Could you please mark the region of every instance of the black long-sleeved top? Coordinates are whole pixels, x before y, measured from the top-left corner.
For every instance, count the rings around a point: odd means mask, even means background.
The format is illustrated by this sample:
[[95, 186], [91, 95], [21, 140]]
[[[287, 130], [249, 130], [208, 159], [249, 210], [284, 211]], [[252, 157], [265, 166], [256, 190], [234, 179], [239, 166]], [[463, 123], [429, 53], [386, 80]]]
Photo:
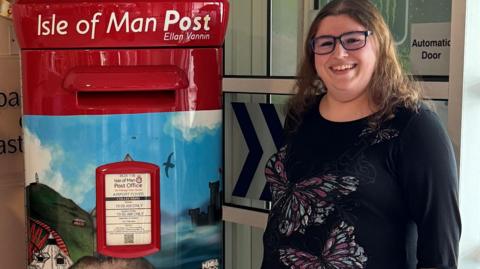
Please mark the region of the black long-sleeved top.
[[416, 112], [401, 108], [397, 109], [394, 118], [382, 124], [381, 128], [374, 131], [368, 127], [368, 118], [347, 122], [332, 122], [325, 119], [318, 113], [318, 101], [304, 116], [301, 124], [285, 146], [268, 161], [265, 172], [272, 194], [272, 207], [264, 237], [264, 248], [263, 269], [272, 268], [371, 269], [456, 268], [461, 225], [458, 207], [458, 181], [455, 161], [451, 143], [436, 114], [423, 106]]

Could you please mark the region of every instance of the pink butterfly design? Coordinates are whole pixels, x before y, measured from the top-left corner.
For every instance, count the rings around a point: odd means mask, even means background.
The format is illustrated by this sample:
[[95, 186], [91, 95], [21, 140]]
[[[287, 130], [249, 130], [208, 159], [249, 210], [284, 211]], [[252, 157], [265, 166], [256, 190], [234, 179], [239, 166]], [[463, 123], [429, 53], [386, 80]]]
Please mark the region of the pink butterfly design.
[[278, 153], [273, 155], [267, 163], [265, 170], [266, 179], [270, 186], [272, 194], [272, 210], [278, 210], [282, 213], [279, 229], [280, 233], [288, 236], [297, 231], [303, 234], [306, 227], [312, 224], [320, 224], [324, 222], [326, 218], [334, 209], [334, 204], [330, 202], [342, 195], [346, 196], [357, 189], [359, 182], [357, 178], [350, 176], [337, 176], [328, 174], [315, 177], [295, 183], [291, 183], [288, 181], [284, 165], [286, 147], [283, 147]]
[[280, 259], [283, 264], [287, 266], [291, 269], [362, 269], [366, 267], [367, 258], [364, 252], [364, 249], [355, 242], [354, 227], [348, 225], [342, 221], [338, 227], [334, 228], [325, 244], [320, 257], [313, 255], [310, 253], [291, 248], [283, 249], [279, 249]]

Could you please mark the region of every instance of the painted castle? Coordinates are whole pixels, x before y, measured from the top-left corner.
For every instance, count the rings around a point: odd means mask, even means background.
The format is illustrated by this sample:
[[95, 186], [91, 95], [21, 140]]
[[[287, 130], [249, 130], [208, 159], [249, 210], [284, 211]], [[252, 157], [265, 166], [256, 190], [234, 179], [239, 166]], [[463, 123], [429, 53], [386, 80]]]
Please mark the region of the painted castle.
[[210, 194], [210, 199], [209, 204], [207, 208], [207, 212], [201, 212], [200, 208], [189, 209], [188, 214], [190, 215], [192, 224], [196, 226], [211, 225], [219, 222], [221, 218], [220, 192], [220, 181], [214, 182], [209, 182]]

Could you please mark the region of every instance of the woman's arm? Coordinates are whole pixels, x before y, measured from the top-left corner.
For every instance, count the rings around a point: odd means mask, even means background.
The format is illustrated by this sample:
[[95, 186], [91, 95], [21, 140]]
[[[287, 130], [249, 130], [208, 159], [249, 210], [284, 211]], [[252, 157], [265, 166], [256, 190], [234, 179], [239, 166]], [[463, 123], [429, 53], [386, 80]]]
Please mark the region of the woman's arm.
[[417, 226], [418, 237], [417, 244], [417, 252], [418, 266], [422, 268], [453, 269], [457, 268], [458, 248], [461, 229], [461, 224], [458, 203], [458, 181], [456, 165], [452, 146], [447, 134], [436, 114], [429, 110], [422, 108], [418, 114], [414, 115], [401, 135], [399, 149], [399, 178], [410, 214]]

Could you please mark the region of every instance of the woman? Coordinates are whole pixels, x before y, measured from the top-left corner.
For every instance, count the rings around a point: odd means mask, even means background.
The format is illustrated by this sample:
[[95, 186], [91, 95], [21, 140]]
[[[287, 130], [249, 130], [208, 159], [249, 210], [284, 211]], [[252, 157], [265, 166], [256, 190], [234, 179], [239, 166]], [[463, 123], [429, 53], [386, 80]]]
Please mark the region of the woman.
[[367, 0], [334, 0], [325, 6], [312, 23], [305, 46], [305, 56], [298, 75], [297, 93], [289, 103], [289, 112], [285, 126], [287, 135], [286, 146], [268, 160], [265, 172], [272, 194], [272, 207], [264, 237], [264, 256], [262, 268], [340, 268], [371, 269], [456, 268], [461, 225], [458, 207], [458, 186], [455, 162], [451, 143], [437, 116], [422, 103], [419, 89], [403, 72], [397, 57], [392, 36], [377, 9]]

